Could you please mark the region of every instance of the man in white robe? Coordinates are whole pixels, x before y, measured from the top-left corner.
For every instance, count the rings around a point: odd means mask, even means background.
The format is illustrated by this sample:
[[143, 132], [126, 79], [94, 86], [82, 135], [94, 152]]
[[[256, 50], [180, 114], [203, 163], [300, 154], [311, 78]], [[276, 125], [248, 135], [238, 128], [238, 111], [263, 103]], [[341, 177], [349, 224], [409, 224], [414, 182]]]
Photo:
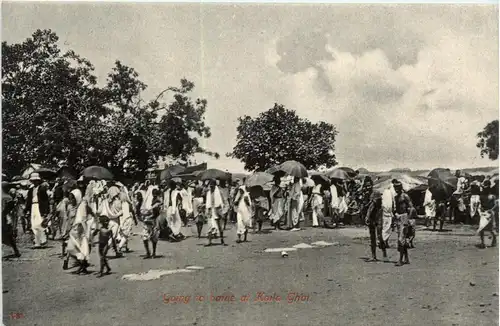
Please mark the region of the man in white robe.
[[30, 180], [33, 185], [33, 187], [29, 189], [27, 199], [26, 212], [31, 218], [31, 227], [33, 232], [35, 249], [47, 245], [47, 239], [45, 231], [47, 226], [45, 221], [50, 211], [50, 203], [47, 191], [42, 185], [42, 181], [38, 173], [31, 173]]
[[206, 215], [208, 218], [208, 224], [209, 228], [208, 235], [209, 242], [207, 246], [212, 246], [212, 238], [218, 234], [220, 234], [221, 242], [222, 245], [227, 245], [224, 243], [223, 230], [221, 227], [221, 223], [223, 206], [223, 202], [221, 194], [218, 186], [216, 180], [211, 180], [209, 184], [209, 189], [206, 195], [206, 201], [205, 205], [206, 211]]

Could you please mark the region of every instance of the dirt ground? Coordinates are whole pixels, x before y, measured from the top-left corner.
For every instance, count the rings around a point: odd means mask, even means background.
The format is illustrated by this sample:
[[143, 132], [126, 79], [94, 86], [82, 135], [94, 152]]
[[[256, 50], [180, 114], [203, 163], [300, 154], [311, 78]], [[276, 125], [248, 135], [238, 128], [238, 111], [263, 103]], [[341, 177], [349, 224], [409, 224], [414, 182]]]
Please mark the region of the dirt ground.
[[[75, 275], [68, 271], [63, 271], [59, 243], [51, 241], [50, 248], [35, 250], [23, 245], [21, 259], [4, 259], [12, 250], [3, 245], [3, 320], [6, 325], [203, 325], [298, 325], [498, 325], [498, 248], [479, 249], [474, 246], [479, 240], [471, 228], [448, 226], [449, 232], [437, 233], [419, 229], [415, 242], [416, 248], [410, 251], [411, 264], [400, 267], [393, 266], [398, 257], [393, 234], [389, 251], [390, 262], [366, 263], [370, 251], [367, 228], [349, 228], [330, 230], [308, 228], [299, 232], [269, 231], [264, 234], [249, 234], [250, 243], [236, 244], [235, 227], [225, 233], [228, 246], [203, 247], [207, 240], [190, 237], [181, 243], [159, 242], [158, 253], [163, 257], [152, 260], [142, 260], [144, 250], [139, 236], [133, 236], [130, 247], [134, 251], [119, 259], [109, 259], [113, 274], [100, 278], [95, 275]], [[143, 273], [153, 270], [180, 270], [188, 265], [202, 266], [203, 270], [165, 275], [153, 280], [135, 281], [122, 279], [123, 275]], [[316, 241], [325, 241], [333, 244], [320, 248], [311, 248], [288, 251], [289, 256], [285, 259], [277, 252], [263, 252], [267, 248], [291, 247], [301, 243], [311, 244]], [[188, 235], [195, 232], [194, 226], [183, 231]], [[95, 250], [90, 261], [94, 264], [98, 262]], [[178, 303], [166, 300], [177, 296]], [[267, 296], [267, 302], [255, 301]], [[98, 266], [91, 266], [90, 270], [95, 272]]]

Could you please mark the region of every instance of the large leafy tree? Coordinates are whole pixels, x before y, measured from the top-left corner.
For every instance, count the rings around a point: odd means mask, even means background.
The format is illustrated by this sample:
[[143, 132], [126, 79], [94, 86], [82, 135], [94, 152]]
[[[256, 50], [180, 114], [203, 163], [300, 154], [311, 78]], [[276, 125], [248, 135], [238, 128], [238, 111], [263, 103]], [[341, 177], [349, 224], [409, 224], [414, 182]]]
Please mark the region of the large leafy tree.
[[[140, 175], [162, 155], [177, 158], [187, 158], [198, 152], [216, 155], [201, 147], [197, 137], [210, 137], [210, 128], [203, 123], [206, 103], [203, 99], [191, 100], [187, 95], [195, 86], [187, 80], [182, 80], [180, 88], [170, 87], [153, 101], [145, 102], [140, 96], [147, 86], [140, 81], [138, 72], [117, 60], [103, 87], [98, 87], [92, 64], [72, 51], [62, 52], [57, 45], [58, 36], [50, 30], [37, 30], [32, 37], [19, 44], [2, 43], [2, 119], [3, 154], [2, 159], [4, 169], [16, 175], [29, 161], [51, 166], [62, 160], [77, 170], [89, 165], [102, 165], [112, 169], [115, 174]], [[169, 91], [174, 94], [174, 101], [169, 104], [162, 97]], [[171, 123], [174, 117], [182, 119], [182, 123]]]
[[334, 125], [323, 122], [313, 123], [306, 119], [300, 118], [295, 111], [287, 109], [281, 105], [275, 103], [274, 107], [254, 118], [247, 116], [240, 117], [237, 129], [237, 142], [232, 152], [226, 155], [238, 159], [245, 163], [245, 169], [250, 170], [262, 171], [288, 160], [295, 160], [300, 162], [310, 169], [315, 169], [321, 166], [331, 167], [337, 164], [334, 153], [335, 147], [335, 139], [337, 132]]
[[481, 157], [488, 156], [489, 159], [494, 160], [498, 159], [499, 147], [499, 120], [494, 120], [487, 124], [482, 131], [477, 134], [478, 140], [477, 146], [480, 150]]

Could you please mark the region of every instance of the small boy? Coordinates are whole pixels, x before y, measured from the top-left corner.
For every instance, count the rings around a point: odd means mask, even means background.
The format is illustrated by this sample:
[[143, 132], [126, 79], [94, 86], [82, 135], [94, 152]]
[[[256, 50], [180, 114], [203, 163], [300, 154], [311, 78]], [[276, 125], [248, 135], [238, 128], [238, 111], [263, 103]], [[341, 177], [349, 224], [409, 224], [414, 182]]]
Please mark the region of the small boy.
[[109, 229], [109, 218], [106, 216], [100, 216], [100, 228], [94, 232], [94, 236], [99, 233], [99, 240], [98, 245], [99, 245], [100, 267], [100, 273], [98, 277], [104, 276], [104, 268], [106, 268], [106, 274], [110, 274], [111, 270], [107, 260], [107, 253], [109, 249], [109, 245], [110, 239], [113, 243], [115, 241], [113, 238], [111, 229]]

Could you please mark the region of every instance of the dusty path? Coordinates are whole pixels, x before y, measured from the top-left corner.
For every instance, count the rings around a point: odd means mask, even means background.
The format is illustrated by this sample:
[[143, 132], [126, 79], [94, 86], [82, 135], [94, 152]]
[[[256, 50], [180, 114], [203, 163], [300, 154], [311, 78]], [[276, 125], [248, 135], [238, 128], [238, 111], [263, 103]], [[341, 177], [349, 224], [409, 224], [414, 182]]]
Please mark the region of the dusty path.
[[[36, 251], [23, 247], [23, 260], [3, 261], [3, 275], [4, 289], [9, 291], [3, 295], [4, 323], [8, 325], [216, 325], [400, 325], [498, 325], [498, 248], [479, 250], [474, 245], [478, 240], [471, 229], [459, 228], [447, 233], [417, 232], [416, 248], [410, 252], [411, 265], [396, 267], [391, 263], [368, 263], [363, 260], [369, 256], [367, 230], [360, 228], [329, 230], [309, 228], [299, 232], [280, 231], [269, 234], [250, 235], [249, 243], [236, 245], [234, 228], [227, 232], [227, 247], [217, 246], [205, 248], [206, 239], [189, 238], [177, 244], [161, 242], [158, 251], [164, 257], [153, 260], [142, 260], [143, 248], [139, 237], [134, 237], [131, 244], [132, 253], [121, 259], [109, 260], [114, 273], [101, 279], [93, 275], [78, 276], [62, 270], [62, 261], [58, 258], [59, 244], [53, 243], [53, 248]], [[167, 275], [148, 281], [123, 280], [122, 275], [143, 273], [152, 270], [172, 270], [181, 269], [190, 265], [202, 266], [203, 270]], [[264, 253], [265, 248], [291, 247], [300, 243], [310, 244], [316, 241], [326, 241], [335, 245], [322, 248], [301, 249], [289, 252], [289, 258], [282, 258], [279, 253]], [[187, 303], [166, 303], [164, 299], [173, 296], [190, 297]], [[272, 302], [255, 302], [258, 291], [274, 298]], [[209, 300], [211, 295], [224, 296], [227, 301], [234, 295], [234, 301], [217, 302]], [[396, 249], [390, 249], [390, 259], [394, 262], [398, 256]], [[295, 292], [293, 303], [287, 303], [287, 295]], [[241, 302], [241, 296], [249, 294], [249, 302]], [[4, 246], [4, 256], [10, 253], [10, 249]], [[204, 296], [204, 302], [197, 301], [196, 296]], [[92, 257], [92, 263], [97, 262], [95, 252]]]

